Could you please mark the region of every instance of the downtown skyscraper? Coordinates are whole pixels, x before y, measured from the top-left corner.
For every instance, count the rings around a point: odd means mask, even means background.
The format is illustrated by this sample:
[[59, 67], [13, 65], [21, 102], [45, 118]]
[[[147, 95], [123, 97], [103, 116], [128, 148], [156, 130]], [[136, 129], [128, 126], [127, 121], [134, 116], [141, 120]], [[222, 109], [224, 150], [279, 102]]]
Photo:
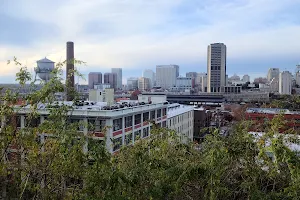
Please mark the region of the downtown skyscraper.
[[221, 87], [227, 86], [226, 85], [226, 47], [227, 46], [222, 43], [213, 43], [208, 46], [207, 57], [207, 92], [221, 92]]
[[116, 88], [118, 89], [122, 89], [122, 68], [113, 68], [112, 67], [111, 72], [116, 74], [117, 76], [117, 81]]

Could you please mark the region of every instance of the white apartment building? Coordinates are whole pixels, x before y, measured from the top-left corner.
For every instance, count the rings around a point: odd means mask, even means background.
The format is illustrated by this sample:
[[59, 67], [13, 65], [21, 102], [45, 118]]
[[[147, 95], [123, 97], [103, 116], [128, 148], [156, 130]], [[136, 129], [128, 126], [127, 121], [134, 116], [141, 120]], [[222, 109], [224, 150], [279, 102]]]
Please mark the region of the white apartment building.
[[138, 81], [138, 88], [140, 91], [144, 91], [149, 89], [151, 88], [150, 85], [150, 80], [149, 78], [141, 77], [140, 77]]
[[155, 81], [155, 74], [151, 69], [147, 69], [143, 71], [142, 77], [148, 78], [150, 82], [150, 89], [153, 88]]
[[226, 47], [227, 46], [222, 43], [215, 43], [208, 46], [207, 57], [207, 92], [220, 92], [222, 87], [226, 86]]
[[117, 74], [117, 87], [115, 88], [120, 89], [122, 89], [122, 68], [113, 68], [112, 67], [111, 72]]
[[279, 78], [279, 72], [280, 74], [279, 68], [269, 68], [267, 76], [267, 80], [270, 82], [273, 78]]
[[172, 87], [176, 86], [176, 79], [179, 75], [179, 66], [177, 65], [157, 65], [156, 68], [156, 85], [164, 89], [168, 89]]
[[281, 94], [285, 94], [290, 95], [292, 90], [292, 76], [290, 72], [288, 71], [284, 71], [279, 74], [279, 93]]
[[176, 103], [177, 104], [169, 104], [167, 114], [168, 118], [167, 125], [168, 128], [177, 132], [182, 142], [190, 142], [193, 140], [194, 122], [194, 107], [192, 106], [181, 105]]
[[[130, 107], [113, 107], [109, 108], [105, 102], [96, 102], [88, 101], [86, 102], [80, 102], [76, 105], [73, 105], [73, 102], [59, 102], [60, 105], [64, 104], [74, 108], [67, 113], [70, 117], [69, 123], [81, 122], [87, 125], [79, 126], [79, 132], [81, 132], [85, 135], [97, 140], [103, 140], [106, 135], [106, 147], [109, 152], [113, 153], [119, 150], [124, 145], [130, 145], [135, 143], [135, 141], [141, 138], [147, 138], [150, 134], [153, 125], [149, 121], [155, 121], [156, 124], [161, 127], [167, 127], [167, 105], [162, 103], [141, 105], [133, 105]], [[31, 112], [30, 106], [28, 106], [21, 108], [17, 108], [17, 127], [24, 128], [26, 123], [26, 115]], [[44, 122], [49, 114], [49, 110], [46, 109], [46, 105], [40, 103], [38, 112], [39, 116], [36, 120], [36, 125]], [[93, 128], [89, 130], [87, 124], [94, 124]], [[83, 151], [88, 151], [88, 145], [86, 145]], [[45, 138], [43, 133], [41, 136], [42, 142]], [[105, 133], [104, 130], [105, 126], [107, 128]]]

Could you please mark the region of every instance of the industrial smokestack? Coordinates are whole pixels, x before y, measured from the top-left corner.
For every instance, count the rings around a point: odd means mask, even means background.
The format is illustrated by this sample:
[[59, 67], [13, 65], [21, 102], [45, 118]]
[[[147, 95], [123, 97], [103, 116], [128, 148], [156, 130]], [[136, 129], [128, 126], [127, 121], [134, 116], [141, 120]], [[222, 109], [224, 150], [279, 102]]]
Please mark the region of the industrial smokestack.
[[67, 60], [66, 69], [66, 79], [67, 101], [72, 101], [74, 97], [74, 61], [74, 43], [72, 42], [67, 42], [66, 50], [66, 62]]

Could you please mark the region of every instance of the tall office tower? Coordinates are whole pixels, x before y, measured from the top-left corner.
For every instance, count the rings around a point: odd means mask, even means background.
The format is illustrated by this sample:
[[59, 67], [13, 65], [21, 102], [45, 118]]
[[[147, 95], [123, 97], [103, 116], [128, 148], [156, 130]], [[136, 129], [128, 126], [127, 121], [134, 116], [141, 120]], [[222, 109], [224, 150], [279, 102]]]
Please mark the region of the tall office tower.
[[97, 84], [102, 84], [102, 73], [100, 72], [90, 72], [88, 76], [88, 81], [89, 89], [94, 89], [94, 85]]
[[273, 78], [279, 78], [279, 72], [280, 74], [279, 69], [280, 68], [269, 68], [267, 76], [267, 80], [270, 82]]
[[176, 79], [179, 75], [179, 66], [177, 65], [157, 65], [156, 68], [156, 85], [164, 89], [168, 89], [176, 86]]
[[122, 68], [113, 68], [112, 67], [111, 72], [117, 74], [117, 89], [121, 90], [122, 88]]
[[144, 91], [150, 89], [150, 79], [145, 77], [140, 77], [138, 81], [138, 88], [140, 91]]
[[115, 73], [105, 73], [104, 76], [104, 83], [106, 84], [110, 84], [112, 89], [113, 87], [116, 91], [117, 87], [117, 74]]
[[134, 77], [130, 77], [132, 78], [128, 78], [127, 81], [127, 89], [130, 90], [137, 90], [138, 88], [138, 78]]
[[66, 45], [66, 87], [67, 95], [66, 93], [67, 101], [72, 101], [74, 97], [74, 83], [75, 85], [74, 76], [74, 43], [72, 42], [67, 42]]
[[242, 81], [245, 82], [250, 82], [250, 76], [246, 74], [246, 75], [243, 76]]
[[142, 77], [148, 78], [150, 82], [149, 85], [150, 88], [153, 88], [155, 81], [155, 74], [151, 69], [147, 69], [143, 71], [143, 73]]
[[215, 43], [208, 46], [207, 59], [207, 92], [219, 92], [221, 91], [221, 87], [226, 86], [226, 47], [227, 46], [222, 43]]
[[284, 71], [280, 73], [279, 74], [279, 93], [281, 94], [285, 94], [289, 95], [291, 94], [292, 86], [292, 74], [288, 71]]

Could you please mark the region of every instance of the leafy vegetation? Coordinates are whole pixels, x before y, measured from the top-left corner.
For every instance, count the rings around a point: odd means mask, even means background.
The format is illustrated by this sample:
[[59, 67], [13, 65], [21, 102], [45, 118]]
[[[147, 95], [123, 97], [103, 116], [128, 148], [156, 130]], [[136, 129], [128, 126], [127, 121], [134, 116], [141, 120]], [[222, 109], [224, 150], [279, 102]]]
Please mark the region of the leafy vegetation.
[[[133, 146], [124, 147], [115, 155], [108, 153], [103, 143], [78, 133], [77, 129], [80, 124], [68, 123], [67, 106], [52, 107], [50, 114], [44, 122], [37, 125], [33, 123], [36, 116], [39, 102], [52, 102], [56, 99], [54, 93], [64, 91], [64, 86], [60, 77], [61, 69], [58, 65], [50, 82], [39, 83], [44, 86], [38, 91], [33, 90], [31, 94], [22, 97], [30, 104], [32, 111], [28, 118], [25, 128], [20, 129], [16, 128], [15, 109], [11, 106], [16, 103], [19, 97], [8, 90], [1, 97], [0, 115], [2, 120], [0, 136], [0, 185], [1, 191], [0, 196], [5, 199], [161, 199], [300, 199], [300, 159], [297, 152], [292, 151], [287, 147], [286, 140], [298, 143], [298, 138], [295, 132], [290, 136], [278, 133], [280, 128], [285, 124], [284, 120], [279, 116], [270, 121], [265, 128], [265, 134], [259, 137], [247, 133], [252, 123], [245, 121], [239, 122], [232, 128], [229, 135], [225, 137], [219, 134], [218, 130], [207, 136], [201, 145], [189, 144], [182, 144], [174, 131], [154, 127], [149, 138], [140, 140]], [[36, 80], [32, 80], [25, 67], [16, 76], [22, 87], [29, 81], [33, 86]], [[84, 154], [83, 148], [88, 140], [89, 152]]]

